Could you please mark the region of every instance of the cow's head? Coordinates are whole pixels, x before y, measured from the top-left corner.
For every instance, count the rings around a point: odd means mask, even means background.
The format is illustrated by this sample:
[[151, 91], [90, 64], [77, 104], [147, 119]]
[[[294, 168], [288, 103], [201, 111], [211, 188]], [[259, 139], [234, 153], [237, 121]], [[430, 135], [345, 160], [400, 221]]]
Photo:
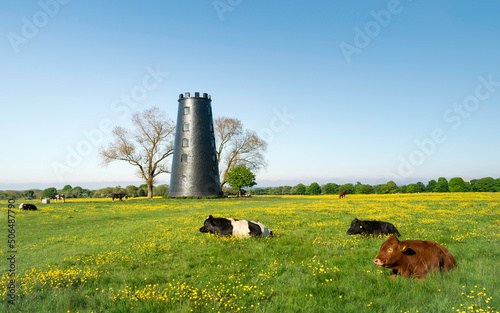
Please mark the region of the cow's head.
[[395, 236], [391, 235], [382, 245], [380, 250], [378, 254], [373, 261], [376, 266], [383, 267], [392, 267], [402, 259], [403, 253], [407, 252], [409, 248], [408, 245], [403, 242], [400, 242]]
[[19, 209], [24, 209], [24, 203], [21, 203], [19, 207]]
[[357, 218], [355, 218], [351, 223], [351, 224], [348, 230], [347, 229], [347, 234], [350, 235], [360, 234], [364, 233], [363, 227]]
[[205, 220], [204, 225], [200, 228], [200, 232], [205, 233], [210, 232], [208, 233], [212, 233], [212, 234], [216, 232], [215, 228], [216, 224], [215, 225], [214, 219], [212, 215], [208, 215], [210, 216]]

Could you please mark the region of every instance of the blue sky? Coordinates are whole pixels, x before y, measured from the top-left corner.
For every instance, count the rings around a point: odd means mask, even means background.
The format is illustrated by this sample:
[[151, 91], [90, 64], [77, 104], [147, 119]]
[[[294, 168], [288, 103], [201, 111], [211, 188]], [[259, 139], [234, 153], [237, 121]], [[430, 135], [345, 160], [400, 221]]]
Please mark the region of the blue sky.
[[[97, 156], [98, 148], [112, 140], [108, 129], [113, 125], [127, 126], [132, 113], [157, 105], [175, 120], [179, 93], [200, 91], [212, 94], [214, 115], [237, 118], [268, 140], [267, 168], [257, 174], [258, 187], [271, 186], [334, 182], [386, 183], [390, 179], [402, 184], [446, 177], [500, 177], [499, 155], [500, 111], [500, 40], [499, 2], [493, 1], [320, 1], [211, 0], [207, 1], [102, 1], [42, 0], [3, 2], [0, 6], [0, 88], [2, 97], [0, 189], [13, 189], [61, 187], [67, 184], [89, 188], [140, 183], [132, 166], [118, 163], [102, 168]], [[159, 183], [169, 183], [169, 174], [159, 176]], [[128, 96], [136, 101], [123, 101]]]

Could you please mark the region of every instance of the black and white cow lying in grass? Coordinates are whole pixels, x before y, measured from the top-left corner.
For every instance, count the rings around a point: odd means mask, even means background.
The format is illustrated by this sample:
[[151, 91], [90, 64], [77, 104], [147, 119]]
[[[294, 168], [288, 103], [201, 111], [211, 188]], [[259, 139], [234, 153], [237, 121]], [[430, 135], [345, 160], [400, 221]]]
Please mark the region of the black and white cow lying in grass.
[[200, 228], [200, 232], [204, 233], [208, 233], [217, 234], [221, 236], [233, 236], [239, 238], [243, 238], [251, 236], [260, 236], [265, 237], [274, 235], [266, 226], [259, 222], [250, 221], [244, 220], [237, 220], [230, 218], [215, 218], [210, 214], [209, 217], [205, 220], [204, 225]]
[[37, 207], [35, 205], [31, 204], [27, 204], [21, 203], [19, 207], [19, 209], [26, 210], [37, 210]]

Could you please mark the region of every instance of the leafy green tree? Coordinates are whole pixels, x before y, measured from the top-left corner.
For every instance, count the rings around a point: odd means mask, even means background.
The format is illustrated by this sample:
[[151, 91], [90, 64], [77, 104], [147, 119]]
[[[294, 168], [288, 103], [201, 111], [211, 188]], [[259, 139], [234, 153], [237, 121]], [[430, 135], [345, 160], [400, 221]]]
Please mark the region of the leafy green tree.
[[377, 189], [377, 193], [380, 194], [391, 194], [400, 192], [400, 190], [399, 188], [394, 181], [390, 181], [385, 184], [379, 185]]
[[117, 186], [113, 188], [112, 189], [112, 193], [117, 194], [122, 193], [126, 193], [126, 189], [121, 187], [119, 184], [118, 186]]
[[230, 169], [227, 174], [227, 183], [232, 187], [238, 189], [238, 196], [241, 196], [241, 188], [246, 187], [252, 187], [256, 185], [255, 178], [255, 174], [251, 172], [249, 168], [244, 165], [235, 166]]
[[42, 192], [44, 191], [37, 189], [32, 190], [34, 191], [34, 195], [33, 198], [36, 199], [40, 199], [38, 198], [42, 197]]
[[138, 190], [138, 188], [132, 185], [128, 185], [125, 189], [126, 189], [126, 192], [129, 197], [133, 197], [137, 196]]
[[267, 188], [262, 188], [262, 194], [265, 195], [270, 195], [272, 192], [272, 187], [265, 187]]
[[350, 183], [346, 183], [346, 184], [341, 185], [338, 189], [339, 192], [343, 190], [345, 190], [347, 194], [353, 194], [355, 193], [355, 189], [354, 185]]
[[321, 188], [318, 183], [314, 182], [306, 188], [306, 194], [312, 195], [316, 195], [321, 194]]
[[271, 194], [273, 188], [269, 187], [265, 187], [267, 188], [251, 188], [247, 191], [252, 195], [267, 195]]
[[426, 187], [426, 191], [429, 192], [435, 192], [435, 190], [434, 190], [437, 184], [438, 183], [434, 180], [430, 180], [427, 185]]
[[271, 195], [283, 195], [283, 188], [284, 187], [281, 186], [273, 188], [271, 193], [273, 194]]
[[407, 185], [401, 185], [403, 186], [399, 187], [399, 192], [402, 193], [407, 193]]
[[464, 181], [461, 177], [455, 177], [449, 180], [448, 187], [450, 192], [464, 192], [468, 191], [468, 189], [465, 182]]
[[153, 188], [153, 196], [159, 196], [164, 197], [168, 196], [169, 191], [169, 187], [167, 184], [164, 184], [157, 186]]
[[141, 188], [139, 188], [138, 191], [137, 195], [140, 197], [143, 197], [147, 195], [147, 191], [145, 189]]
[[306, 193], [306, 186], [304, 184], [300, 183], [299, 184], [293, 187], [292, 190], [292, 194], [297, 195], [302, 195]]
[[416, 193], [418, 192], [418, 188], [417, 185], [412, 183], [413, 184], [408, 184], [406, 191], [406, 193]]
[[499, 178], [495, 180], [495, 185], [494, 183], [493, 190], [496, 192], [500, 192], [500, 178]]
[[496, 182], [492, 177], [487, 177], [476, 180], [472, 183], [472, 190], [476, 192], [487, 192], [494, 191], [494, 187]]
[[388, 181], [386, 185], [389, 191], [389, 193], [393, 194], [394, 193], [398, 193], [400, 190], [396, 183], [393, 181]]
[[61, 192], [68, 198], [77, 198], [81, 197], [81, 194], [83, 190], [83, 188], [79, 186], [77, 186], [73, 188], [67, 188], [67, 186], [72, 187], [68, 185], [66, 185]]
[[435, 192], [449, 192], [448, 183], [447, 179], [443, 177], [440, 177], [434, 189]]
[[71, 190], [68, 194], [66, 191], [65, 196], [68, 197], [75, 198], [79, 198], [80, 196], [80, 189], [75, 189]]
[[375, 191], [374, 187], [368, 184], [360, 184], [359, 186], [358, 184], [355, 190], [355, 193], [358, 194], [371, 194], [375, 193]]
[[92, 197], [93, 192], [88, 189], [82, 189], [80, 192], [79, 197], [86, 198]]
[[58, 193], [57, 189], [55, 187], [51, 187], [46, 189], [42, 192], [42, 197], [45, 198], [50, 198]]
[[262, 188], [249, 188], [248, 192], [252, 195], [260, 195], [262, 194], [261, 191]]
[[113, 188], [109, 187], [104, 187], [106, 188], [97, 189], [95, 193], [96, 197], [102, 198], [111, 197], [111, 196], [114, 192], [113, 193]]
[[292, 193], [292, 186], [288, 186], [286, 185], [284, 186], [283, 187], [283, 195], [291, 195]]
[[5, 190], [1, 196], [2, 199], [19, 199], [23, 196], [21, 196], [21, 191], [9, 190]]
[[33, 190], [26, 190], [21, 193], [21, 197], [27, 199], [33, 199], [34, 195], [35, 194]]
[[328, 183], [323, 186], [323, 194], [338, 194], [338, 185], [334, 183]]
[[418, 188], [418, 191], [416, 192], [425, 192], [426, 190], [426, 189], [425, 185], [421, 182], [417, 182], [416, 184]]

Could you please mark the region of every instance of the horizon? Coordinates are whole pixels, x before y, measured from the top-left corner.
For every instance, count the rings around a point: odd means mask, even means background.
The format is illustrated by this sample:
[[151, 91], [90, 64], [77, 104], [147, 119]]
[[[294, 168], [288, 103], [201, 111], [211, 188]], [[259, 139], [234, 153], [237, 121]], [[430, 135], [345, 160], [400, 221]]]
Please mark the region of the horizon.
[[[10, 186], [0, 183], [0, 191], [5, 191], [9, 190], [13, 191], [38, 190], [43, 190], [52, 187], [61, 190], [65, 185], [69, 185], [73, 188], [78, 186], [90, 190], [96, 190], [109, 187], [114, 188], [119, 186], [123, 188], [132, 185], [137, 187], [146, 183], [139, 181], [110, 181], [108, 182], [73, 182], [61, 184], [26, 183], [10, 185]], [[294, 186], [301, 184], [308, 186], [313, 183], [318, 183], [321, 187], [328, 183], [334, 183], [340, 186], [341, 185], [350, 183], [354, 185], [358, 182], [374, 186], [387, 183], [389, 181], [382, 182], [375, 180], [365, 180], [365, 181], [357, 179], [345, 180], [340, 179], [338, 180], [322, 180], [305, 179], [301, 180], [273, 180], [263, 181], [260, 185], [259, 183], [251, 188], [272, 188], [284, 186]], [[401, 184], [397, 184], [399, 187], [410, 184], [420, 182], [426, 185], [432, 180], [437, 181], [439, 177], [434, 178], [406, 181], [408, 182]], [[161, 185], [169, 185], [169, 182], [165, 181], [161, 181], [153, 186], [157, 187]], [[485, 178], [483, 177], [474, 178], [466, 177], [466, 178], [462, 177], [464, 181]], [[449, 181], [452, 177], [444, 177]], [[484, 176], [488, 178], [492, 176]], [[500, 177], [492, 177], [496, 179]]]
[[[147, 3], [128, 1], [98, 3], [56, 0], [24, 1], [2, 4], [0, 23], [4, 39], [0, 44], [0, 56], [5, 60], [0, 79], [4, 106], [2, 125], [3, 151], [0, 166], [0, 186], [56, 186], [138, 181], [135, 167], [118, 161], [104, 168], [98, 156], [99, 148], [112, 142], [111, 129], [115, 126], [129, 127], [132, 114], [157, 106], [175, 121], [178, 95], [185, 92], [210, 93], [214, 117], [235, 117], [269, 143], [265, 156], [268, 166], [256, 173], [258, 184], [330, 182], [362, 183], [395, 181], [398, 186], [433, 179], [500, 177], [498, 158], [500, 147], [496, 134], [500, 133], [500, 65], [497, 60], [500, 47], [497, 37], [500, 24], [497, 14], [500, 3], [492, 0], [479, 3], [444, 1], [427, 5], [421, 2], [390, 0], [361, 3], [318, 1], [313, 3], [278, 1], [220, 1], [197, 3], [151, 1]], [[168, 174], [157, 178], [169, 185]]]

